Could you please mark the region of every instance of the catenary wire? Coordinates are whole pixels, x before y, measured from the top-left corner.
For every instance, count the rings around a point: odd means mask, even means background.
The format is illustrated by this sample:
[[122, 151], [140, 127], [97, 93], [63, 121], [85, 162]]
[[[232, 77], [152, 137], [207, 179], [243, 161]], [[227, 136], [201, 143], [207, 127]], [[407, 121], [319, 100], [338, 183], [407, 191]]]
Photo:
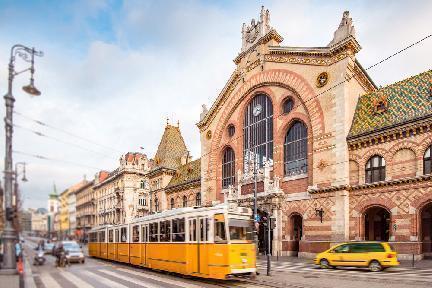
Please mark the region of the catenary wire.
[[52, 136], [50, 136], [39, 131], [34, 130], [26, 127], [15, 124], [13, 124], [14, 127], [25, 130], [31, 132], [36, 135], [41, 137], [45, 137], [52, 140], [56, 141], [60, 143], [72, 146], [94, 153], [98, 154], [106, 158], [112, 159], [116, 159], [115, 158], [106, 154], [88, 148], [71, 142], [68, 142]]
[[112, 147], [102, 144], [96, 142], [92, 140], [86, 138], [67, 131], [63, 129], [54, 126], [46, 123], [39, 120], [34, 119], [19, 112], [15, 111], [14, 112], [15, 114], [29, 121], [31, 121], [41, 126], [42, 126], [61, 132], [70, 136], [87, 142], [113, 151], [120, 153], [122, 153], [121, 151]]
[[[405, 51], [415, 46], [432, 37], [432, 34], [429, 34], [421, 39], [401, 49], [387, 57], [364, 69], [366, 71], [376, 67], [381, 64], [396, 56]], [[364, 72], [360, 71], [354, 73], [348, 77], [344, 80], [338, 83], [319, 93], [308, 99], [303, 101], [304, 104], [320, 96], [350, 80], [354, 77]], [[225, 143], [213, 149], [211, 149], [207, 152], [201, 155], [201, 158], [205, 157], [225, 146], [233, 141], [237, 140], [244, 136], [243, 131], [239, 135], [230, 139]], [[292, 111], [293, 110], [303, 104], [297, 104], [292, 107]], [[276, 119], [286, 114], [282, 113], [275, 116]], [[332, 133], [336, 131], [331, 131]]]
[[48, 161], [59, 162], [82, 167], [99, 170], [104, 170], [100, 168], [88, 165], [82, 164], [72, 161], [67, 160], [59, 159], [52, 158], [36, 154], [29, 153], [17, 150], [13, 150], [13, 153], [22, 155], [34, 158]]

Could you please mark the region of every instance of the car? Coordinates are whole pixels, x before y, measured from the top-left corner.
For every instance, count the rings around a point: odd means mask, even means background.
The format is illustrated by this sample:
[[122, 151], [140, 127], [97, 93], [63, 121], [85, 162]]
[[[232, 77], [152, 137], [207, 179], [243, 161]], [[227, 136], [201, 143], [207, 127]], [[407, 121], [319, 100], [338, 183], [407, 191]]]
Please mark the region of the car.
[[45, 243], [44, 246], [44, 250], [45, 254], [52, 254], [53, 249], [55, 245], [53, 244], [55, 243]]
[[348, 243], [343, 243], [336, 245], [325, 251], [318, 254], [314, 260], [314, 264], [318, 265], [322, 268], [334, 268], [338, 266], [363, 267], [368, 267], [370, 271], [377, 272], [390, 267], [394, 267], [400, 264], [397, 258], [397, 253], [388, 242], [350, 242]]
[[85, 261], [85, 257], [83, 252], [79, 244], [74, 241], [69, 241], [66, 243], [64, 243], [64, 247], [66, 254], [66, 258], [67, 258], [69, 262], [75, 262], [84, 263]]

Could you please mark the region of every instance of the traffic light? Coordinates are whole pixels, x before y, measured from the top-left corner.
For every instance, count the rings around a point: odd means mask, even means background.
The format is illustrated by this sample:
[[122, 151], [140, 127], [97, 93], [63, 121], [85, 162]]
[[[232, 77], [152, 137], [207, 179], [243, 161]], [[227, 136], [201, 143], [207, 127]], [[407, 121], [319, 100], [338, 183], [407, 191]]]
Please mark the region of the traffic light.
[[6, 209], [6, 219], [7, 221], [11, 221], [17, 217], [17, 212], [15, 208], [9, 207], [7, 208]]

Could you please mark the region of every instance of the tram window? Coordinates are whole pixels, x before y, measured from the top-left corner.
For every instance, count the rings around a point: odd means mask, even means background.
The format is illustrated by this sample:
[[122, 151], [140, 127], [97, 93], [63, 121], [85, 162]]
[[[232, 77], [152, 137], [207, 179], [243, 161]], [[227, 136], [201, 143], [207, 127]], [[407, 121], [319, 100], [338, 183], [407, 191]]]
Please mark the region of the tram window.
[[128, 228], [124, 227], [120, 229], [121, 238], [121, 242], [123, 243], [127, 242], [127, 229]]
[[117, 229], [115, 229], [115, 242], [118, 243], [119, 241], [119, 230]]
[[133, 225], [132, 232], [132, 242], [139, 242], [139, 227], [140, 226], [136, 225], [134, 227]]
[[167, 221], [161, 221], [160, 224], [160, 242], [171, 242], [171, 221], [169, 220], [165, 220]]
[[215, 234], [214, 241], [217, 242], [226, 242], [227, 239], [226, 238], [225, 223], [226, 222], [215, 219]]
[[190, 220], [189, 221], [189, 241], [194, 241], [198, 240], [196, 238], [196, 219], [192, 219]]
[[230, 240], [252, 240], [253, 232], [253, 223], [251, 220], [231, 219], [229, 221], [229, 228]]
[[113, 242], [113, 230], [109, 230], [108, 233], [108, 242], [111, 243]]
[[173, 219], [172, 222], [172, 241], [175, 242], [184, 242], [185, 240], [185, 220], [184, 218], [182, 219]]
[[157, 242], [159, 241], [158, 228], [158, 222], [154, 222], [156, 223], [151, 223], [149, 227], [150, 227], [149, 240], [149, 242]]
[[91, 243], [96, 242], [95, 235], [97, 234], [93, 232], [91, 234], [90, 232], [89, 239], [90, 244]]
[[201, 218], [200, 221], [200, 241], [205, 242], [208, 240], [208, 236], [207, 236], [209, 228], [209, 226], [207, 218]]
[[142, 227], [141, 225], [142, 241], [142, 242], [146, 242], [148, 241], [147, 236], [148, 226], [143, 225]]
[[99, 242], [103, 242], [101, 243], [105, 242], [105, 231], [101, 231], [100, 233], [99, 231]]

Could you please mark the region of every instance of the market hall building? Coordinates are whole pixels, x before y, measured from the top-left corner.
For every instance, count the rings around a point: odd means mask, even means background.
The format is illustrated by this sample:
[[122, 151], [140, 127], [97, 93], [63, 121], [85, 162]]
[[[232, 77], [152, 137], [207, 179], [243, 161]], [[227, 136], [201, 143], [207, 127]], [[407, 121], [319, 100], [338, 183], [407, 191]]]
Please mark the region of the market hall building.
[[[252, 20], [251, 25], [242, 24], [242, 49], [235, 59], [236, 68], [209, 110], [204, 106], [198, 126], [201, 137], [201, 187], [205, 204], [234, 199], [242, 205], [252, 207], [254, 186], [256, 182], [259, 215], [276, 217], [277, 225], [272, 234], [272, 254], [311, 257], [338, 242], [362, 240], [389, 241], [400, 254], [400, 258], [432, 256], [432, 190], [431, 167], [432, 121], [432, 70], [382, 88], [377, 87], [356, 59], [356, 55], [361, 48], [356, 38], [355, 31], [349, 12], [344, 12], [340, 23], [328, 45], [323, 47], [289, 47], [280, 45], [283, 39], [270, 25], [269, 11], [262, 8], [258, 21]], [[259, 246], [263, 248], [263, 229], [260, 229]]]

